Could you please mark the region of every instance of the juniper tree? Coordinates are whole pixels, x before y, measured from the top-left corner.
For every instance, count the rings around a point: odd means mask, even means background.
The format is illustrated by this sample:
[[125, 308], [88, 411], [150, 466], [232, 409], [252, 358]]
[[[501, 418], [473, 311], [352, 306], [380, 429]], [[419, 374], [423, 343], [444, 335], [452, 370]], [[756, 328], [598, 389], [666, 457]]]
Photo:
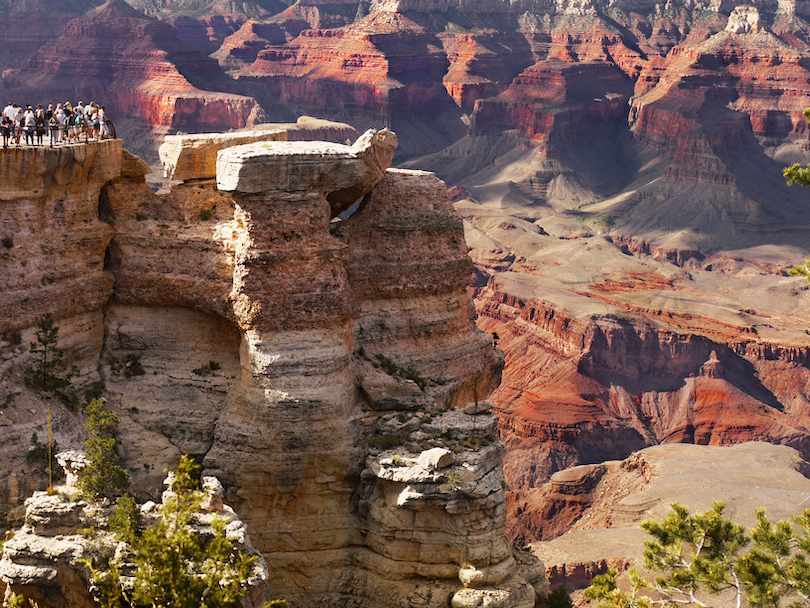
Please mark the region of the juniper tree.
[[47, 391], [54, 391], [70, 387], [70, 379], [73, 373], [67, 373], [67, 367], [63, 359], [64, 351], [58, 347], [58, 338], [59, 327], [56, 326], [51, 313], [46, 313], [39, 322], [36, 334], [37, 342], [30, 342], [30, 352], [36, 356], [36, 362], [34, 367], [26, 371], [26, 382], [29, 386]]
[[225, 520], [215, 514], [210, 521], [210, 532], [202, 533], [197, 516], [205, 494], [200, 488], [198, 477], [199, 468], [190, 457], [183, 456], [170, 484], [171, 496], [166, 496], [157, 521], [139, 535], [132, 535], [129, 560], [135, 568], [134, 581], [131, 591], [124, 592], [121, 582], [122, 559], [109, 560], [107, 569], [99, 569], [89, 563], [95, 586], [107, 606], [131, 605], [158, 608], [232, 608], [237, 606], [238, 599], [247, 593], [247, 582], [256, 560], [235, 550], [233, 543], [227, 536]]
[[672, 505], [672, 512], [661, 522], [647, 521], [641, 525], [652, 538], [645, 543], [644, 566], [655, 577], [651, 580], [634, 569], [629, 570], [630, 588], [625, 592], [617, 583], [618, 572], [613, 568], [606, 574], [595, 577], [591, 586], [585, 592], [586, 598], [604, 608], [653, 608], [657, 606], [709, 606], [710, 596], [726, 591], [731, 593], [738, 607], [744, 604], [758, 608], [778, 608], [782, 606], [810, 606], [810, 510], [789, 520], [771, 523], [761, 508], [757, 513], [757, 525], [747, 534], [743, 527], [723, 517], [724, 504], [717, 501], [711, 510], [701, 514], [690, 514], [688, 509], [676, 503]]
[[85, 443], [85, 454], [89, 462], [78, 482], [81, 491], [88, 499], [111, 498], [121, 494], [129, 485], [129, 477], [120, 465], [115, 449], [119, 431], [118, 426], [119, 422], [117, 414], [108, 410], [103, 400], [99, 398], [91, 401], [85, 409], [87, 420], [84, 428], [91, 434]]

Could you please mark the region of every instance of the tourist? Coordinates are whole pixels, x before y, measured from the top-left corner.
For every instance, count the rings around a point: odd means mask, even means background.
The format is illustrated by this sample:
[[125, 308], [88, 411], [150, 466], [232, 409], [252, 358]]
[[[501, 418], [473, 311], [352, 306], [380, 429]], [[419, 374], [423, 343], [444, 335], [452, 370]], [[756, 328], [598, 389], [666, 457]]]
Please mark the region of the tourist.
[[12, 129], [12, 121], [4, 111], [0, 117], [0, 132], [2, 133], [3, 143], [3, 147], [6, 148], [8, 147], [9, 138], [11, 137]]
[[78, 138], [81, 138], [81, 135], [84, 134], [85, 143], [87, 142], [86, 119], [84, 113], [77, 110], [75, 118], [75, 126]]
[[91, 116], [91, 135], [97, 139], [98, 139], [100, 135], [100, 131], [99, 114], [98, 109], [92, 103], [93, 109]]
[[37, 145], [39, 146], [43, 145], [43, 140], [46, 129], [45, 113], [41, 105], [38, 105], [35, 113], [36, 123], [36, 133]]
[[50, 147], [53, 147], [55, 142], [58, 140], [59, 127], [59, 123], [55, 113], [54, 113], [48, 122], [49, 133], [50, 143]]
[[29, 146], [34, 146], [34, 138], [36, 130], [36, 117], [32, 107], [28, 105], [24, 114], [23, 122], [23, 128], [25, 136], [25, 144]]
[[54, 115], [57, 120], [59, 129], [58, 142], [65, 141], [67, 128], [67, 117], [65, 113], [64, 108], [60, 102], [55, 110]]
[[106, 106], [102, 105], [98, 111], [99, 133], [99, 139], [106, 139], [109, 135], [108, 129], [106, 121]]
[[7, 106], [3, 109], [3, 115], [7, 116], [9, 120], [13, 122], [16, 115], [16, 104], [12, 104], [12, 102], [8, 102]]
[[21, 146], [20, 141], [22, 137], [23, 133], [24, 121], [24, 112], [21, 106], [19, 106], [15, 103], [14, 105], [15, 109], [15, 115], [13, 120], [14, 124], [14, 129], [16, 145]]

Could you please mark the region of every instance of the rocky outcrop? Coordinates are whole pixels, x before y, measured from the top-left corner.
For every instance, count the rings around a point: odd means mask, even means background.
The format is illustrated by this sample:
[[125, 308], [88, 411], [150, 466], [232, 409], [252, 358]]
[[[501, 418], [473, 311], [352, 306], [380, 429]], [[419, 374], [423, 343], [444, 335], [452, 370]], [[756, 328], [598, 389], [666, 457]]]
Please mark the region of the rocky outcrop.
[[587, 490], [577, 483], [560, 492], [548, 493], [553, 481], [537, 491], [520, 516], [521, 520], [532, 520], [542, 530], [544, 513], [556, 507], [564, 511], [567, 500], [575, 500], [579, 513], [559, 537], [531, 544], [532, 552], [544, 560], [552, 587], [565, 586], [570, 593], [590, 585], [593, 576], [604, 573], [607, 568], [615, 568], [621, 573], [632, 567], [643, 568], [644, 542], [649, 539], [640, 526], [644, 520], [662, 520], [670, 511], [670, 505], [676, 500], [694, 513], [706, 512], [718, 500], [725, 504], [724, 516], [748, 528], [756, 524], [756, 511], [763, 507], [772, 521], [787, 519], [800, 513], [804, 507], [792, 499], [805, 496], [810, 486], [806, 474], [808, 463], [790, 448], [759, 443], [748, 443], [731, 447], [716, 447], [679, 444], [657, 446], [645, 449], [624, 460], [598, 465], [604, 471], [598, 483]]
[[[109, 244], [93, 254], [112, 290], [97, 307], [96, 343], [80, 343], [87, 358], [80, 383], [103, 379], [105, 398], [121, 419], [121, 453], [126, 457], [135, 492], [148, 495], [160, 483], [162, 463], [174, 464], [182, 452], [192, 454], [223, 481], [225, 493], [274, 573], [270, 593], [305, 605], [337, 605], [350, 599], [368, 607], [386, 605], [393, 584], [404, 603], [434, 606], [470, 606], [498, 597], [505, 607], [532, 606], [543, 581], [535, 561], [515, 561], [507, 538], [501, 444], [495, 439], [495, 420], [483, 403], [456, 414], [452, 408], [482, 399], [498, 384], [502, 361], [492, 350], [492, 337], [474, 328], [472, 303], [465, 290], [472, 268], [463, 239], [463, 229], [441, 182], [430, 173], [385, 170], [395, 135], [370, 133], [355, 146], [323, 142], [263, 141], [219, 149], [216, 182], [192, 171], [166, 195], [152, 194], [144, 180], [149, 168], [127, 153], [121, 174], [108, 176], [102, 191], [82, 173], [71, 187], [96, 194], [93, 221], [106, 227]], [[374, 465], [387, 457], [386, 447], [415, 462], [427, 476], [421, 486], [388, 478]], [[340, 222], [327, 196], [343, 190], [363, 199], [348, 218]], [[21, 385], [25, 352], [12, 361], [14, 404], [35, 400]], [[66, 149], [35, 151], [50, 162], [66, 163]], [[58, 325], [69, 329], [77, 318], [55, 311]], [[13, 255], [33, 257], [35, 250], [25, 241]], [[26, 292], [29, 303], [40, 298], [46, 285]], [[12, 319], [6, 329], [34, 333]], [[392, 499], [407, 487], [410, 498], [401, 504]], [[212, 136], [206, 150], [220, 146], [222, 137]], [[413, 513], [424, 513], [426, 524], [415, 522]], [[77, 444], [76, 433], [59, 441]], [[121, 150], [112, 141], [99, 149]]]
[[[507, 464], [509, 485], [528, 488], [547, 480], [553, 472], [578, 463], [594, 463], [623, 457], [645, 445], [681, 441], [712, 445], [723, 445], [757, 439], [790, 445], [808, 452], [808, 428], [794, 417], [792, 390], [774, 392], [773, 373], [786, 374], [801, 384], [807, 380], [802, 355], [785, 348], [780, 356], [795, 369], [788, 372], [786, 365], [760, 363], [758, 369], [728, 346], [696, 335], [678, 335], [654, 326], [613, 318], [586, 319], [569, 316], [565, 311], [538, 300], [523, 302], [497, 292], [494, 284], [479, 295], [479, 309], [486, 329], [497, 331], [508, 362], [503, 382], [493, 398], [501, 405], [500, 415], [504, 441], [511, 448]], [[522, 364], [540, 365], [552, 371], [555, 381], [528, 376]], [[761, 376], [766, 367], [773, 370]]]
[[[78, 469], [71, 467], [72, 472], [64, 485], [56, 487], [54, 492], [37, 492], [26, 501], [25, 524], [6, 538], [0, 557], [0, 579], [5, 587], [6, 600], [15, 595], [44, 608], [96, 608], [101, 598], [94, 596], [90, 582], [91, 574], [84, 562], [91, 559], [96, 567], [107, 568], [103, 561], [114, 556], [123, 557], [123, 572], [135, 569], [126, 562], [129, 548], [109, 531], [108, 519], [113, 509], [109, 503], [89, 503], [79, 498], [76, 482], [81, 475], [81, 464]], [[247, 580], [247, 593], [239, 601], [241, 608], [257, 608], [270, 599], [267, 583], [269, 575], [264, 559], [253, 547], [244, 524], [229, 507], [222, 502], [222, 486], [215, 477], [203, 477], [202, 482], [204, 501], [198, 512], [193, 514], [191, 524], [198, 535], [212, 535], [211, 523], [214, 516], [224, 519], [226, 535], [236, 550], [256, 560]], [[160, 517], [159, 506], [151, 501], [141, 506], [141, 513], [147, 527]], [[81, 463], [85, 455], [77, 451], [56, 455], [62, 465]], [[172, 492], [164, 492], [164, 502]]]
[[256, 131], [241, 131], [225, 133], [213, 138], [210, 134], [192, 135], [168, 135], [159, 149], [160, 158], [165, 170], [165, 177], [183, 181], [193, 179], [216, 179], [216, 164], [217, 152], [222, 149], [236, 145], [261, 141], [286, 141], [287, 131], [282, 129]]

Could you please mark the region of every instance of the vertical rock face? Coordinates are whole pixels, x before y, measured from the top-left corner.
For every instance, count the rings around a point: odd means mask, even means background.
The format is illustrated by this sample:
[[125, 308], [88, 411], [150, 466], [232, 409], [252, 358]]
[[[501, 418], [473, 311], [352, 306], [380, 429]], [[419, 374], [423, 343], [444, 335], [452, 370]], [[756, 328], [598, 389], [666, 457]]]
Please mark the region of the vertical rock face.
[[92, 352], [100, 347], [102, 320], [101, 309], [112, 293], [112, 277], [104, 271], [104, 253], [112, 237], [110, 226], [98, 219], [98, 203], [102, 186], [121, 172], [121, 141], [112, 140], [81, 146], [65, 147], [55, 150], [44, 148], [9, 149], [0, 156], [0, 235], [5, 244], [0, 250], [0, 326], [0, 334], [35, 325], [45, 312], [59, 312], [60, 318], [73, 317], [77, 319], [77, 326], [62, 333], [77, 331], [85, 334], [84, 354], [88, 359], [77, 358], [83, 366], [93, 359]]
[[[499, 384], [501, 364], [490, 348], [490, 336], [465, 330], [475, 313], [465, 290], [473, 267], [468, 260], [459, 218], [449, 211], [451, 206], [442, 183], [430, 173], [390, 170], [385, 178], [363, 201], [355, 214], [339, 226], [349, 241], [348, 277], [360, 301], [360, 310], [354, 328], [356, 342], [370, 353], [391, 353], [395, 359], [410, 362], [427, 376], [444, 379], [438, 386], [428, 389], [442, 402], [461, 405], [490, 393]], [[426, 250], [432, 251], [430, 256], [423, 255]]]
[[[97, 315], [95, 341], [83, 343], [85, 381], [105, 379], [108, 404], [121, 416], [121, 442], [136, 491], [146, 495], [159, 487], [162, 467], [189, 452], [224, 481], [227, 495], [272, 571], [271, 592], [303, 606], [344, 605], [348, 600], [367, 607], [390, 606], [393, 588], [397, 605], [463, 608], [495, 599], [506, 608], [533, 606], [542, 578], [537, 562], [517, 563], [507, 539], [501, 444], [495, 438], [495, 421], [483, 399], [498, 385], [503, 362], [492, 349], [492, 338], [474, 327], [475, 314], [465, 288], [472, 274], [460, 218], [455, 214], [443, 183], [430, 173], [385, 170], [396, 135], [369, 132], [354, 146], [323, 142], [263, 141], [219, 149], [215, 182], [204, 150], [222, 148], [222, 137], [177, 154], [188, 180], [165, 195], [154, 195], [145, 185], [146, 166], [127, 153], [121, 170], [120, 141], [48, 151], [54, 183], [41, 183], [47, 162], [32, 163], [30, 174], [6, 182], [7, 194], [0, 211], [15, 219], [35, 191], [42, 200], [79, 198], [86, 206], [82, 227], [98, 230], [104, 239], [83, 253], [87, 266], [74, 265], [85, 283], [100, 274], [104, 281], [103, 297], [60, 309], [44, 284], [19, 294], [9, 288], [0, 293], [14, 313], [3, 328], [28, 332], [43, 311], [53, 311], [59, 324], [69, 328], [78, 314]], [[44, 221], [30, 227], [31, 235], [0, 258], [10, 271], [26, 255], [30, 265], [54, 264], [38, 252], [40, 231], [54, 244], [70, 239], [71, 223]], [[19, 401], [30, 398], [19, 380], [25, 356], [13, 360]], [[415, 465], [395, 474], [391, 465], [404, 459]], [[60, 444], [77, 446], [78, 437], [61, 434]], [[360, 197], [358, 208], [345, 209], [349, 198]], [[72, 293], [66, 286], [58, 295], [69, 303]], [[352, 215], [341, 222], [333, 217], [341, 211]], [[181, 160], [193, 152], [199, 163]], [[94, 150], [107, 153], [91, 163]], [[46, 204], [49, 219], [60, 217]], [[62, 257], [79, 255], [68, 247]], [[73, 179], [67, 192], [63, 175]]]

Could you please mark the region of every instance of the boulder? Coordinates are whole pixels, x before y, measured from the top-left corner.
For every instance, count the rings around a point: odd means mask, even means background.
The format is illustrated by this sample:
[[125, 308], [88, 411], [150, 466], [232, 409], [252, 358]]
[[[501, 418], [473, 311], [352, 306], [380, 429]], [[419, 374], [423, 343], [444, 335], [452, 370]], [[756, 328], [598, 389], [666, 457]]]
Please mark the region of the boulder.
[[330, 193], [327, 198], [332, 208], [333, 217], [337, 216], [350, 207], [367, 193], [382, 180], [393, 159], [394, 151], [399, 143], [396, 134], [386, 128], [379, 131], [369, 128], [352, 146], [353, 152], [364, 161], [365, 168], [363, 178], [352, 186]]
[[418, 463], [420, 467], [429, 470], [441, 469], [455, 464], [456, 458], [451, 450], [444, 448], [436, 447], [421, 453], [418, 458]]
[[164, 167], [164, 176], [174, 180], [211, 179], [216, 178], [217, 155], [220, 150], [238, 145], [266, 141], [287, 141], [287, 132], [281, 129], [238, 131], [226, 133], [211, 133], [187, 135], [168, 135], [159, 149], [159, 155]]

